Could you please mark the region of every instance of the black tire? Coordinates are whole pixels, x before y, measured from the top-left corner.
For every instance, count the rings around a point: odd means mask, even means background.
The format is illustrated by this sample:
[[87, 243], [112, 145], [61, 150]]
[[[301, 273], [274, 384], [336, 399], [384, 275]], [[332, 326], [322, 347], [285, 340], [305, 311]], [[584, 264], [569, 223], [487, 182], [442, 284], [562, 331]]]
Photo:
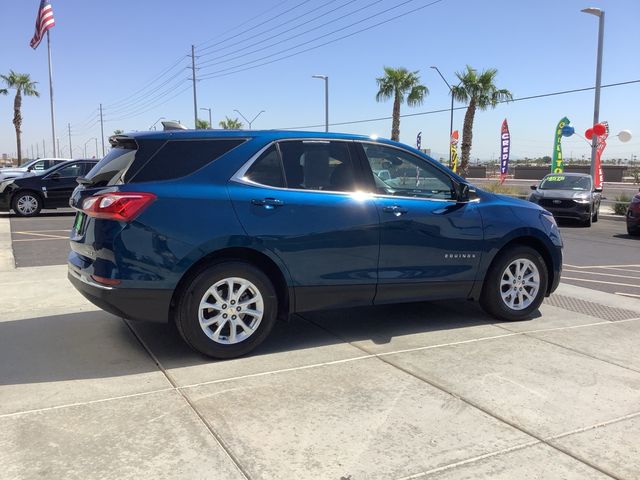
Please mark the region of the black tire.
[[592, 213], [590, 213], [587, 219], [581, 222], [581, 225], [588, 228], [592, 226]]
[[592, 221], [594, 223], [598, 222], [599, 216], [599, 210], [600, 206], [598, 205], [594, 210]]
[[[239, 261], [226, 261], [212, 265], [197, 275], [183, 288], [177, 305], [175, 323], [182, 338], [195, 350], [210, 357], [221, 359], [228, 359], [243, 355], [251, 351], [264, 341], [273, 327], [277, 314], [277, 296], [273, 285], [266, 275], [251, 264]], [[238, 323], [242, 321], [245, 326], [258, 318], [244, 315], [248, 322], [244, 322], [240, 313], [236, 313], [238, 325], [231, 321], [231, 315], [237, 307], [231, 305], [235, 300], [227, 293], [229, 290], [224, 284], [215, 289], [221, 298], [228, 301], [226, 310], [209, 309], [203, 313], [212, 317], [202, 317], [208, 320], [215, 316], [225, 316], [209, 327], [200, 327], [200, 302], [208, 291], [221, 281], [234, 278], [252, 284], [238, 300], [238, 304], [250, 298], [262, 298], [262, 316], [253, 332], [248, 334], [246, 338], [235, 343], [229, 343], [232, 339], [231, 327], [235, 329], [237, 335], [246, 334], [246, 330]], [[214, 327], [221, 327], [217, 342], [205, 332], [205, 328], [210, 335], [216, 336]], [[213, 301], [219, 303], [212, 294], [207, 297], [209, 302]], [[256, 302], [246, 306], [258, 311]], [[234, 292], [240, 291], [233, 284]]]
[[[547, 290], [548, 282], [548, 271], [543, 258], [535, 249], [525, 246], [512, 246], [499, 253], [489, 269], [485, 278], [480, 301], [482, 308], [489, 314], [501, 320], [508, 321], [516, 321], [528, 318], [533, 311], [538, 309], [543, 300]], [[539, 284], [537, 292], [529, 305], [521, 309], [510, 308], [503, 299], [501, 282], [507, 268], [514, 262], [521, 259], [530, 261], [538, 270]], [[508, 291], [511, 286], [506, 286]], [[533, 293], [533, 289], [527, 291]], [[522, 287], [526, 289], [527, 285]]]
[[30, 217], [38, 215], [41, 210], [43, 205], [42, 198], [37, 193], [30, 191], [20, 191], [12, 198], [12, 208], [16, 215], [23, 217]]
[[633, 236], [640, 236], [640, 228], [632, 228], [627, 225], [627, 229], [628, 235]]

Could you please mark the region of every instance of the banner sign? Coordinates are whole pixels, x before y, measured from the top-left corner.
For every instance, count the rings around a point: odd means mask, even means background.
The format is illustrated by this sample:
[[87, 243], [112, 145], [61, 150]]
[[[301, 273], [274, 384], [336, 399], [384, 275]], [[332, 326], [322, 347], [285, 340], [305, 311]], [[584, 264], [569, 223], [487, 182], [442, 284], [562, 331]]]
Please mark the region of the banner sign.
[[563, 117], [559, 122], [556, 128], [554, 141], [554, 145], [552, 161], [551, 168], [551, 173], [562, 173], [564, 170], [564, 166], [561, 145], [561, 141], [563, 134], [563, 128], [571, 122], [567, 117]]
[[450, 169], [455, 173], [457, 173], [458, 163], [458, 158], [457, 145], [459, 137], [459, 133], [457, 129], [452, 134], [450, 140], [450, 146], [451, 160]]
[[422, 132], [420, 132], [417, 134], [416, 143], [416, 147], [419, 151], [421, 148], [421, 142]]
[[605, 134], [598, 136], [598, 142], [596, 150], [594, 176], [594, 188], [602, 188], [603, 184], [603, 173], [601, 161], [601, 156], [606, 146], [606, 140], [609, 134], [609, 129], [608, 122], [599, 122], [605, 126]]
[[507, 119], [505, 118], [502, 124], [501, 131], [501, 149], [500, 172], [500, 183], [502, 184], [507, 176], [508, 170], [510, 147], [510, 134], [508, 126]]

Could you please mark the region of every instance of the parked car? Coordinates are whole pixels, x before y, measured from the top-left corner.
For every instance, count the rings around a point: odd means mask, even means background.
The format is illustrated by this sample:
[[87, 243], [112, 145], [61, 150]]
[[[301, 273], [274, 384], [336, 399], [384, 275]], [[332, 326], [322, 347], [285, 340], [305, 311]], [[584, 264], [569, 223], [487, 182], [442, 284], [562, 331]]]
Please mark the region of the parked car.
[[[416, 149], [395, 142], [354, 135], [300, 132], [191, 130], [175, 132], [147, 132], [111, 137], [112, 149], [79, 183], [69, 203], [78, 211], [70, 237], [69, 280], [88, 299], [105, 310], [129, 319], [175, 323], [184, 340], [200, 353], [221, 359], [248, 353], [265, 339], [277, 318], [287, 318], [291, 313], [340, 307], [442, 299], [477, 299], [486, 311], [503, 321], [527, 318], [560, 283], [562, 241], [553, 215], [533, 203], [481, 191]], [[428, 185], [391, 186], [372, 171], [382, 158], [429, 179]]]
[[50, 168], [63, 162], [69, 161], [69, 159], [55, 158], [41, 158], [39, 159], [32, 160], [18, 167], [10, 167], [0, 168], [0, 181], [21, 176], [27, 172], [37, 172], [47, 170]]
[[627, 231], [629, 235], [640, 235], [640, 192], [633, 197], [633, 198], [628, 207], [626, 214], [626, 219]]
[[557, 218], [566, 218], [580, 221], [585, 226], [591, 226], [592, 222], [597, 222], [600, 208], [602, 188], [594, 188], [590, 174], [576, 173], [564, 173], [558, 174], [554, 173], [545, 176], [538, 186], [531, 185], [532, 192], [529, 197], [529, 201], [538, 204], [550, 212]]
[[22, 176], [6, 180], [0, 182], [0, 210], [13, 210], [18, 216], [36, 216], [42, 208], [53, 209], [63, 207], [68, 207], [69, 198], [77, 184], [76, 179], [85, 174], [96, 164], [98, 160], [73, 160], [61, 162], [49, 169], [37, 172], [25, 172]]

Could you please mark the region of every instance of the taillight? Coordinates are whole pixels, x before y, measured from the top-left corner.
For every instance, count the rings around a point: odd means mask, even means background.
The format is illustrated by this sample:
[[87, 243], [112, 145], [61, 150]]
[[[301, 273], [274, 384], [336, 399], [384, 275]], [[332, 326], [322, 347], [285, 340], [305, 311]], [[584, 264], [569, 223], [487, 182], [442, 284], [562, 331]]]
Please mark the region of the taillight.
[[113, 192], [89, 197], [84, 200], [82, 206], [82, 211], [91, 217], [130, 222], [157, 198], [155, 194], [144, 192]]

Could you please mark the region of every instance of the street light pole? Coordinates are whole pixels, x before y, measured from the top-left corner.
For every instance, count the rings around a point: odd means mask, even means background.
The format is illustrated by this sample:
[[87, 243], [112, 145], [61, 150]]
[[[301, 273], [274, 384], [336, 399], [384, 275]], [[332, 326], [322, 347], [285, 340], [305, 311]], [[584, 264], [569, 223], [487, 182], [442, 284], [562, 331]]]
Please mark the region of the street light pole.
[[[450, 143], [453, 131], [453, 124], [454, 102], [454, 98], [452, 88], [451, 86], [444, 77], [440, 71], [437, 66], [432, 66], [429, 68], [435, 69], [449, 89], [451, 97], [450, 118], [450, 135], [449, 139]], [[451, 148], [449, 145], [449, 166], [451, 167], [452, 156], [451, 152]]]
[[325, 83], [325, 132], [329, 132], [329, 89], [328, 85], [329, 81], [329, 77], [326, 75], [312, 75], [312, 78], [322, 79]]
[[213, 128], [212, 123], [212, 109], [210, 108], [200, 107], [201, 110], [207, 110], [209, 114], [209, 129], [211, 129]]
[[[599, 123], [600, 94], [601, 88], [602, 57], [603, 49], [605, 12], [601, 9], [590, 7], [580, 11], [599, 17], [598, 38], [597, 54], [596, 77], [595, 92], [594, 107], [593, 126]], [[598, 137], [594, 134], [592, 139], [591, 148], [591, 160], [590, 173], [593, 181], [595, 182], [595, 176], [599, 173], [595, 171], [595, 164], [598, 141]]]
[[149, 130], [150, 130], [154, 129], [155, 125], [161, 120], [165, 119], [165, 117], [161, 117], [157, 119], [149, 128]]
[[250, 121], [238, 110], [236, 109], [233, 110], [238, 113], [248, 124], [249, 126], [249, 130], [251, 130], [252, 124], [261, 114], [265, 112], [265, 110], [261, 110], [258, 114], [256, 114], [254, 118]]
[[87, 145], [91, 140], [95, 140], [96, 142], [96, 159], [97, 157], [97, 138], [95, 137], [93, 137], [89, 139], [84, 143], [84, 158], [87, 158]]

